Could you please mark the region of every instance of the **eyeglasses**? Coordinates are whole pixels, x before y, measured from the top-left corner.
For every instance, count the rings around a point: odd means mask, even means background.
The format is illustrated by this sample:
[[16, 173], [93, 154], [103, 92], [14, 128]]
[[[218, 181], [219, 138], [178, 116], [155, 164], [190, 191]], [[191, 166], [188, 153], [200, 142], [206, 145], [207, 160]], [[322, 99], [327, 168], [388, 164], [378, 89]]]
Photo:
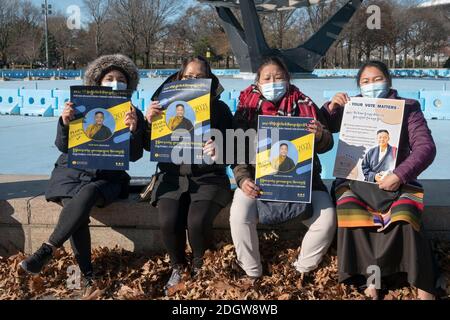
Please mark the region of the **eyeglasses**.
[[186, 75], [181, 78], [184, 80], [199, 79], [206, 77], [203, 75]]

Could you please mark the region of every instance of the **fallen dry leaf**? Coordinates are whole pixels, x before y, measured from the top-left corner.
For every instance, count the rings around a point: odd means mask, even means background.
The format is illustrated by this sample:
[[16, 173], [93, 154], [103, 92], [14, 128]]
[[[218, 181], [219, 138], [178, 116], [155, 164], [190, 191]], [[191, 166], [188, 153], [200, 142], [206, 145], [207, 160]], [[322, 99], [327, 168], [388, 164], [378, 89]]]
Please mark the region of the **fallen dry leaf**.
[[[93, 263], [98, 278], [92, 288], [87, 289], [84, 296], [80, 297], [80, 290], [67, 288], [67, 267], [76, 264], [74, 257], [64, 250], [58, 250], [57, 255], [44, 270], [39, 277], [33, 277], [21, 272], [18, 263], [26, 257], [22, 254], [6, 257], [0, 257], [0, 299], [84, 299], [88, 300], [109, 299], [226, 299], [235, 300], [240, 299], [277, 300], [289, 299], [293, 300], [313, 299], [364, 300], [369, 299], [354, 288], [338, 283], [337, 266], [337, 256], [328, 253], [316, 271], [301, 280], [300, 274], [291, 266], [299, 254], [300, 241], [282, 240], [275, 232], [268, 232], [260, 236], [260, 252], [265, 274], [259, 281], [250, 281], [243, 276], [243, 272], [236, 262], [235, 249], [229, 238], [218, 239], [217, 250], [205, 253], [204, 265], [196, 280], [185, 274], [182, 283], [170, 290], [170, 297], [165, 297], [163, 289], [171, 270], [168, 255], [143, 255], [116, 248], [97, 247], [92, 250]], [[434, 242], [434, 250], [444, 275], [441, 286], [446, 299], [450, 299], [450, 242]], [[384, 298], [395, 300], [416, 300], [416, 288], [407, 287], [387, 292]], [[192, 259], [192, 254], [188, 252], [188, 257]]]
[[184, 282], [180, 282], [182, 283], [178, 283], [178, 284], [171, 287], [167, 290], [169, 296], [173, 296], [176, 293], [182, 291], [186, 291], [186, 286]]
[[83, 298], [83, 300], [96, 300], [100, 299], [103, 294], [104, 294], [104, 290], [98, 289], [96, 289], [91, 293]]
[[29, 284], [30, 291], [34, 293], [35, 294], [39, 294], [43, 292], [44, 292], [45, 288], [44, 284], [44, 280], [39, 276], [34, 276], [30, 279]]

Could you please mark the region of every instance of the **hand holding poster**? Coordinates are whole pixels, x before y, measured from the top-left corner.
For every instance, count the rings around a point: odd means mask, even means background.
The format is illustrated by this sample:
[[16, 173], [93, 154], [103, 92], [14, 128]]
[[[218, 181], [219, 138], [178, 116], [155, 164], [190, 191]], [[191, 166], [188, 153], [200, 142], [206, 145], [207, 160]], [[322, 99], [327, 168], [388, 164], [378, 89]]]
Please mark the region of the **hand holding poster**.
[[314, 148], [314, 135], [307, 130], [307, 124], [314, 119], [310, 118], [289, 117], [269, 116], [258, 116], [258, 142], [256, 160], [256, 184], [259, 185], [262, 191], [260, 200], [311, 203], [311, 198], [312, 176]]
[[340, 135], [334, 170], [334, 176], [347, 179], [363, 181], [374, 183], [380, 181], [386, 176], [392, 173], [395, 168], [402, 125], [405, 101], [392, 99], [351, 98], [351, 101], [346, 104], [344, 108], [344, 113], [341, 126]]
[[186, 80], [167, 83], [163, 88], [158, 98], [161, 106], [164, 110], [161, 115], [152, 121], [151, 136], [151, 161], [161, 162], [186, 163], [203, 163], [203, 134], [210, 130], [210, 119], [211, 79], [197, 79], [193, 80]]
[[68, 152], [69, 162], [68, 166], [72, 168], [85, 169], [124, 170], [129, 170], [129, 128], [124, 125], [125, 114], [131, 110], [131, 92], [127, 91], [113, 91], [111, 88], [103, 87], [71, 86], [71, 101], [74, 105], [75, 113], [75, 119], [69, 123], [69, 150]]

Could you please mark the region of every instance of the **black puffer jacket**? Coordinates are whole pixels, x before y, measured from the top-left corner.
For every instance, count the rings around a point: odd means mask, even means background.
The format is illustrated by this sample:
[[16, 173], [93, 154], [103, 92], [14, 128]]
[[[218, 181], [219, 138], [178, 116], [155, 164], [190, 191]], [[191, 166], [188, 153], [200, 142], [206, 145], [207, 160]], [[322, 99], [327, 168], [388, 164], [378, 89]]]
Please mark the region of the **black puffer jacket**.
[[[186, 164], [178, 165], [171, 163], [159, 163], [158, 166], [162, 173], [159, 177], [152, 195], [152, 204], [155, 205], [160, 198], [166, 198], [178, 200], [183, 192], [189, 192], [192, 201], [208, 200], [212, 200], [216, 202], [220, 205], [225, 206], [231, 199], [229, 176], [227, 176], [225, 164]], [[211, 128], [216, 129], [221, 131], [224, 139], [222, 154], [225, 162], [226, 156], [226, 129], [232, 129], [232, 114], [229, 108], [224, 102], [220, 100], [220, 94], [222, 90], [218, 78], [213, 77], [212, 81], [211, 122]], [[167, 79], [153, 95], [152, 100], [156, 100], [160, 93], [164, 84], [175, 81], [177, 74], [174, 74]], [[151, 151], [149, 140], [145, 145], [146, 150]], [[150, 137], [150, 125], [147, 126], [149, 133], [145, 136]]]
[[[120, 198], [124, 198], [128, 197], [129, 175], [124, 171], [96, 170], [84, 170], [68, 168], [68, 142], [69, 128], [64, 125], [60, 116], [57, 126], [57, 133], [55, 141], [55, 145], [61, 153], [56, 162], [45, 194], [47, 201], [52, 201], [59, 202], [61, 198], [72, 197], [84, 186], [91, 183], [96, 184], [105, 200], [104, 205], [109, 204], [117, 198], [117, 186], [114, 184], [120, 184], [121, 188]], [[101, 80], [107, 71], [114, 69], [119, 70], [124, 73], [127, 78], [129, 84], [128, 89], [135, 90], [139, 80], [138, 70], [134, 64], [127, 56], [117, 55], [112, 55], [102, 56], [90, 64], [86, 70], [84, 82], [85, 85], [100, 85]], [[146, 125], [142, 112], [136, 109], [138, 120], [138, 124], [136, 132], [131, 135], [130, 144], [130, 161], [136, 161], [142, 157], [144, 144], [146, 140], [145, 136], [146, 132]]]

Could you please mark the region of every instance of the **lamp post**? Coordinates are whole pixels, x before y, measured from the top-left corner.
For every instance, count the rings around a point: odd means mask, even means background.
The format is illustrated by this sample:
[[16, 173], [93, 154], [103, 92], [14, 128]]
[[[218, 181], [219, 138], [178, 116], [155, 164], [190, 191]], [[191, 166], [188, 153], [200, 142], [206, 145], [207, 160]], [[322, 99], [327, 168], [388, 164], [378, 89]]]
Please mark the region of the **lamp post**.
[[48, 15], [51, 15], [52, 13], [52, 6], [48, 4], [48, 1], [46, 0], [45, 1], [42, 5], [42, 13], [44, 16], [44, 24], [45, 44], [46, 64], [47, 69], [49, 69], [49, 57], [48, 38]]
[[211, 63], [211, 59], [212, 55], [210, 47], [208, 45], [206, 53], [206, 58], [209, 63], [210, 65]]

